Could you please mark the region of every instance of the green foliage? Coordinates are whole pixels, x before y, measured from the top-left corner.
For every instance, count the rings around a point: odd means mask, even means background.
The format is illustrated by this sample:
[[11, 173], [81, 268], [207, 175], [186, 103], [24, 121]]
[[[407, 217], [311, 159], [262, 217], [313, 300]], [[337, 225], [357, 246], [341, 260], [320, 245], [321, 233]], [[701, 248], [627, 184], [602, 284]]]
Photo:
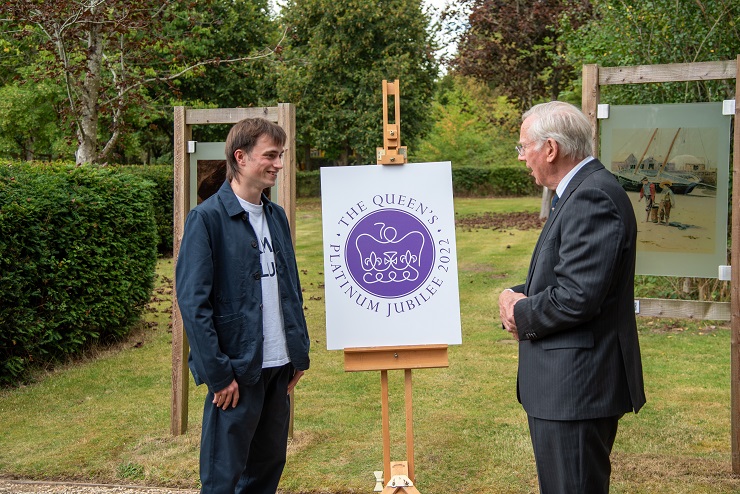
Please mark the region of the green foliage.
[[279, 31], [270, 17], [268, 0], [201, 0], [197, 2], [142, 0], [135, 2], [120, 0], [81, 3], [75, 0], [57, 0], [53, 2], [29, 2], [25, 0], [5, 0], [3, 8], [3, 23], [0, 29], [0, 48], [10, 54], [0, 59], [0, 86], [10, 84], [16, 79], [47, 82], [56, 88], [64, 104], [58, 105], [52, 119], [29, 115], [37, 126], [62, 119], [67, 125], [61, 127], [70, 140], [76, 141], [78, 162], [125, 162], [149, 160], [153, 154], [161, 156], [171, 144], [162, 140], [171, 132], [172, 102], [179, 101], [192, 105], [226, 107], [255, 105], [262, 98], [275, 99], [274, 82], [264, 77], [270, 70], [268, 61], [275, 58], [273, 51], [280, 40]]
[[458, 53], [452, 62], [453, 66], [463, 74], [473, 76], [499, 88], [517, 104], [520, 110], [525, 110], [540, 100], [551, 100], [557, 98], [561, 90], [577, 77], [579, 65], [571, 63], [564, 58], [564, 43], [558, 30], [558, 19], [565, 17], [573, 26], [577, 26], [592, 16], [591, 2], [576, 0], [461, 0], [448, 8], [448, 15], [466, 14], [467, 22], [463, 23], [464, 29], [459, 35]]
[[20, 159], [54, 159], [73, 156], [74, 148], [65, 141], [60, 126], [59, 107], [63, 98], [58, 87], [48, 81], [37, 83], [31, 82], [14, 82], [0, 87], [0, 155]]
[[731, 292], [729, 282], [715, 279], [641, 275], [636, 275], [635, 280], [635, 297], [640, 298], [652, 298], [730, 302]]
[[129, 174], [122, 174], [110, 169], [53, 165], [3, 164], [0, 168], [0, 297], [3, 301], [0, 311], [0, 385], [20, 381], [26, 369], [75, 354], [94, 341], [107, 341], [125, 336], [150, 296], [156, 259], [156, 232], [153, 214], [151, 184]]
[[296, 174], [296, 196], [301, 198], [312, 197], [320, 197], [321, 193], [320, 173], [319, 169], [314, 171], [298, 171]]
[[173, 214], [174, 192], [174, 171], [171, 165], [130, 165], [117, 168], [124, 173], [130, 173], [150, 181], [154, 184], [153, 195], [152, 199], [158, 236], [157, 249], [160, 255], [172, 254], [173, 244]]
[[117, 470], [117, 476], [122, 479], [131, 480], [141, 480], [145, 479], [145, 468], [141, 465], [137, 463], [130, 462], [120, 463]]
[[[331, 157], [339, 157], [340, 164], [347, 164], [354, 153], [354, 160], [361, 163], [374, 162], [376, 147], [382, 145], [382, 80], [400, 80], [401, 144], [412, 148], [417, 139], [429, 129], [430, 101], [437, 70], [432, 37], [427, 30], [430, 18], [421, 10], [421, 0], [387, 0], [376, 2], [360, 0], [291, 0], [283, 9], [283, 20], [288, 27], [287, 45], [283, 53], [285, 65], [278, 74], [277, 88], [280, 99], [297, 104], [297, 127], [301, 144], [324, 150]], [[389, 119], [393, 120], [393, 102], [391, 97]]]
[[[187, 6], [180, 7], [183, 11], [182, 20], [166, 27], [174, 40], [185, 30], [190, 30], [194, 39], [184, 39], [177, 47], [191, 60], [205, 60], [217, 57], [221, 62], [202, 66], [173, 81], [172, 86], [177, 90], [177, 98], [171, 98], [176, 104], [201, 108], [230, 108], [263, 105], [275, 105], [277, 101], [275, 74], [280, 62], [274, 56], [264, 56], [281, 42], [282, 28], [271, 18], [269, 0], [210, 0], [208, 12], [203, 12], [200, 5], [187, 10]], [[230, 126], [207, 125], [194, 127], [194, 139], [207, 142], [224, 140]], [[167, 113], [164, 118], [171, 126], [172, 116], [171, 108], [167, 107]], [[246, 57], [255, 58], [250, 60], [243, 60]], [[242, 60], [236, 62], [226, 62], [230, 60]]]
[[[575, 66], [594, 63], [604, 66], [619, 66], [735, 60], [740, 50], [740, 2], [724, 1], [717, 2], [660, 0], [597, 1], [595, 19], [580, 28], [575, 28], [566, 16], [562, 18], [561, 27], [567, 48], [567, 59]], [[702, 101], [718, 101], [734, 95], [734, 81], [699, 81], [687, 83], [672, 83], [606, 86], [602, 91], [601, 102], [624, 104], [674, 103]]]
[[499, 96], [486, 85], [471, 78], [460, 76], [447, 75], [438, 84], [433, 105], [433, 114], [434, 124], [428, 135], [419, 142], [418, 146], [409, 150], [410, 160], [418, 162], [452, 161], [453, 167], [466, 166], [517, 166], [517, 155], [514, 148], [518, 140], [520, 113], [514, 104], [504, 96]]

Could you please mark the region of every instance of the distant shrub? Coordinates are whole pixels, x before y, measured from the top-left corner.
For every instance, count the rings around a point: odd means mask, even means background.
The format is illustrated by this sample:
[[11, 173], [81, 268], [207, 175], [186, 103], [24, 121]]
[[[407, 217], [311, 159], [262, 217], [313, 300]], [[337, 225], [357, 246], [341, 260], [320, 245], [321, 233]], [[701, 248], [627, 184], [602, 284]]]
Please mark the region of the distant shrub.
[[154, 187], [150, 181], [108, 168], [51, 164], [39, 165], [17, 164], [0, 164], [0, 331], [0, 384], [18, 383], [29, 368], [77, 353], [92, 342], [117, 339], [127, 334], [148, 300], [153, 286], [157, 239], [153, 205]]
[[[509, 166], [495, 168], [491, 170], [490, 181], [493, 186], [493, 196], [523, 196], [540, 195], [543, 189], [536, 184], [529, 171], [525, 166]], [[453, 176], [455, 172], [453, 169]]]
[[320, 197], [321, 193], [320, 174], [319, 169], [314, 171], [298, 171], [296, 175], [296, 197]]

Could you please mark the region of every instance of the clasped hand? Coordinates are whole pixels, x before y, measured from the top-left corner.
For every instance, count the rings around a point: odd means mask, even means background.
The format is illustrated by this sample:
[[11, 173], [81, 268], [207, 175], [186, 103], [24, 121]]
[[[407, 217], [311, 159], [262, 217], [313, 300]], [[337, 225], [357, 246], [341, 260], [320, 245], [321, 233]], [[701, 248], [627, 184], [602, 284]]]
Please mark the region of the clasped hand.
[[511, 290], [504, 290], [499, 297], [499, 312], [500, 318], [503, 328], [511, 334], [518, 342], [519, 338], [514, 313], [514, 305], [520, 300], [527, 297], [521, 293], [518, 293]]

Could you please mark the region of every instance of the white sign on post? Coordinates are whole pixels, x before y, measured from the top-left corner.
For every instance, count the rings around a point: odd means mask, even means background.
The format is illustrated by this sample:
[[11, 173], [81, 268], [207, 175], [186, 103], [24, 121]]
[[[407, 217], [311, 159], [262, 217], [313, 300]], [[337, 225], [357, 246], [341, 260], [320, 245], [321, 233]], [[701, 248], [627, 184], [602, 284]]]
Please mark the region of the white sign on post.
[[328, 350], [365, 347], [446, 344], [462, 344], [461, 334], [451, 162], [394, 165], [377, 165], [321, 168], [321, 179], [327, 342]]

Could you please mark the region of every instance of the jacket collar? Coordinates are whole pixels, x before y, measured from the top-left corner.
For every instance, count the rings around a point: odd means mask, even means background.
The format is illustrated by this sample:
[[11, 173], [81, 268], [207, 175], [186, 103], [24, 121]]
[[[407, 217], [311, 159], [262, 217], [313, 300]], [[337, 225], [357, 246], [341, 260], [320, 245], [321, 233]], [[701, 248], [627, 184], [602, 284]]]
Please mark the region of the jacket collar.
[[[227, 213], [231, 217], [233, 217], [244, 213], [244, 210], [238, 200], [230, 185], [229, 181], [226, 179], [218, 191], [217, 194]], [[261, 200], [265, 211], [272, 213], [272, 203], [263, 192], [261, 196]]]
[[594, 158], [584, 164], [568, 182], [563, 193], [559, 197], [555, 210], [551, 212], [547, 223], [551, 223], [550, 219], [556, 215], [568, 198], [580, 185], [587, 177], [598, 170], [604, 168], [600, 161]]

